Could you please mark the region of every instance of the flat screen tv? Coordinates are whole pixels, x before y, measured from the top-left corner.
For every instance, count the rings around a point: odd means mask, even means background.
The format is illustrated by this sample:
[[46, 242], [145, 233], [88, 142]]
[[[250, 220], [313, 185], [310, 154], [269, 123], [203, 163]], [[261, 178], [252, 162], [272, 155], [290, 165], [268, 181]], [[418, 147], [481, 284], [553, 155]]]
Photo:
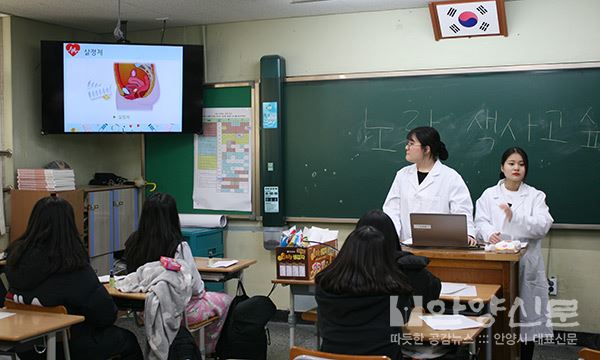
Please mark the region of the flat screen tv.
[[87, 133], [202, 133], [202, 91], [204, 78], [203, 47], [198, 45], [159, 45], [135, 44], [94, 43], [66, 41], [41, 41], [42, 109], [42, 134]]

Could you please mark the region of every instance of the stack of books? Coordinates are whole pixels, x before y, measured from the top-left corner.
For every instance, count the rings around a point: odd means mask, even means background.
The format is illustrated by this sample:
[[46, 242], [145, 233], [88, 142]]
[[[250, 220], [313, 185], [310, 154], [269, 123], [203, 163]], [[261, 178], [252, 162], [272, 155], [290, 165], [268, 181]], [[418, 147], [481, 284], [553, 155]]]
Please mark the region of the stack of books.
[[45, 190], [52, 191], [75, 190], [75, 177], [73, 169], [17, 169], [17, 177], [18, 189], [23, 190]]

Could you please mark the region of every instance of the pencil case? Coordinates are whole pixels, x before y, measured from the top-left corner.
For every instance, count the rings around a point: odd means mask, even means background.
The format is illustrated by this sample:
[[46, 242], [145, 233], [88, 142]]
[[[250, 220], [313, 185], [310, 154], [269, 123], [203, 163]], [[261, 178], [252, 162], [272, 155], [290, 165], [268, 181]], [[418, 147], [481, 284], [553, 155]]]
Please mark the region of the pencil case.
[[173, 258], [161, 256], [160, 258], [160, 262], [163, 266], [165, 269], [178, 272], [181, 268], [181, 265]]

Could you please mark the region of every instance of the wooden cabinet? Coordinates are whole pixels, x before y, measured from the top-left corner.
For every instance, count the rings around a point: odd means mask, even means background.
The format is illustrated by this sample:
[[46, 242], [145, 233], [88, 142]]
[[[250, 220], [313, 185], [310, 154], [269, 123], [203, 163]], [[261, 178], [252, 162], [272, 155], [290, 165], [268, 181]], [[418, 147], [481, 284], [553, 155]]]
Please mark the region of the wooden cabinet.
[[11, 206], [10, 243], [25, 233], [32, 209], [37, 201], [45, 197], [52, 195], [60, 197], [65, 199], [73, 206], [75, 218], [75, 222], [80, 234], [84, 236], [84, 191], [78, 190], [54, 192], [48, 191], [26, 190], [20, 190], [12, 189], [10, 198]]
[[61, 197], [70, 202], [74, 209], [76, 225], [89, 252], [91, 264], [99, 275], [108, 274], [114, 263], [113, 255], [115, 251], [123, 250], [126, 239], [137, 227], [141, 203], [141, 194], [138, 188], [127, 186], [88, 186], [76, 190], [55, 192], [45, 191], [15, 190], [11, 191], [11, 227], [10, 240], [13, 241], [24, 233], [32, 208], [39, 199], [52, 195]]

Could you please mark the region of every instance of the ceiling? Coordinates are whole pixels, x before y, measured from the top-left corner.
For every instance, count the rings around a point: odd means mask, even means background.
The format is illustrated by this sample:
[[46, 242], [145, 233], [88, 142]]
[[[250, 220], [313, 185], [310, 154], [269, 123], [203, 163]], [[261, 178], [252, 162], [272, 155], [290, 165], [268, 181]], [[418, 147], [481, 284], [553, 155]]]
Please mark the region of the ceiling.
[[[159, 29], [163, 26], [162, 19], [167, 17], [166, 26], [172, 27], [282, 18], [387, 10], [406, 8], [426, 7], [431, 0], [121, 0], [120, 6], [121, 20], [127, 20], [127, 30], [132, 31]], [[116, 25], [119, 5], [117, 0], [0, 0], [0, 13], [18, 16], [44, 22], [88, 31], [101, 34], [112, 33]]]

